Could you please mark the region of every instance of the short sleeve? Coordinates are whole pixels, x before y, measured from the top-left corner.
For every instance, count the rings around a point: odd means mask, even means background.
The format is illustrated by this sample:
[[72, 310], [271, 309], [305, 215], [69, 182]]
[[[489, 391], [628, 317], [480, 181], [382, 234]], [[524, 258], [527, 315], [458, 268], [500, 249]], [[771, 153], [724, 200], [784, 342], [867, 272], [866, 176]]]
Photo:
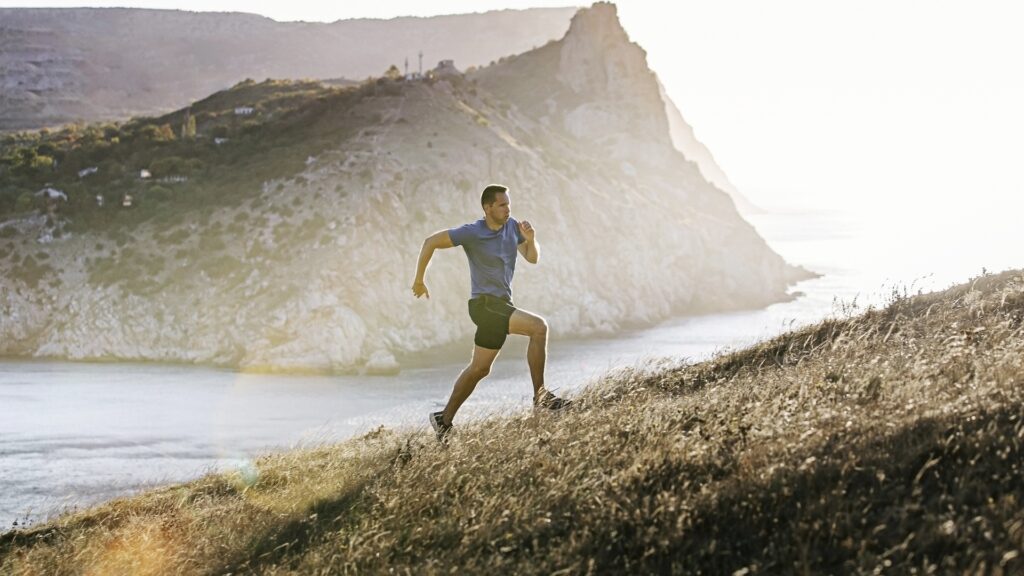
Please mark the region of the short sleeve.
[[522, 233], [520, 229], [519, 222], [513, 219], [512, 222], [515, 232], [517, 240], [517, 246], [521, 244], [526, 241], [525, 237]]
[[454, 228], [448, 229], [449, 236], [454, 246], [461, 246], [474, 237], [473, 228], [474, 224], [467, 224]]

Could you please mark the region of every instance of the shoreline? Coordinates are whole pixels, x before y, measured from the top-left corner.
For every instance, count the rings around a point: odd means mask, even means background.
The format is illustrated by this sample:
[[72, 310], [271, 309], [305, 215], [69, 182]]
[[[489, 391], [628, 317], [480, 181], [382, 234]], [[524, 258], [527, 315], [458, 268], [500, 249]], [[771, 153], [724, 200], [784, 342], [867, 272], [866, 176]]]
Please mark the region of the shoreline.
[[[395, 353], [394, 358], [400, 368], [395, 372], [377, 373], [366, 370], [365, 366], [334, 370], [326, 368], [282, 368], [262, 366], [245, 367], [231, 363], [197, 362], [108, 357], [98, 358], [73, 359], [64, 357], [0, 355], [0, 363], [62, 363], [92, 365], [114, 365], [119, 364], [176, 367], [192, 367], [244, 374], [323, 377], [338, 376], [361, 376], [385, 378], [397, 375], [406, 370], [422, 369], [463, 360], [472, 353], [472, 337], [463, 342], [454, 342], [418, 352]], [[803, 292], [794, 289], [803, 282], [823, 277], [823, 274], [807, 271], [808, 276], [791, 282], [784, 297], [758, 305], [735, 307], [707, 307], [683, 313], [674, 313], [653, 323], [625, 321], [619, 324], [617, 332], [613, 334], [596, 332], [582, 335], [569, 335], [551, 339], [548, 345], [559, 342], [579, 342], [613, 340], [625, 333], [632, 333], [653, 328], [670, 321], [705, 317], [713, 315], [748, 312], [762, 310], [770, 306], [792, 302], [804, 296]], [[506, 346], [512, 351], [521, 345], [513, 338]], [[525, 350], [525, 343], [520, 346]]]

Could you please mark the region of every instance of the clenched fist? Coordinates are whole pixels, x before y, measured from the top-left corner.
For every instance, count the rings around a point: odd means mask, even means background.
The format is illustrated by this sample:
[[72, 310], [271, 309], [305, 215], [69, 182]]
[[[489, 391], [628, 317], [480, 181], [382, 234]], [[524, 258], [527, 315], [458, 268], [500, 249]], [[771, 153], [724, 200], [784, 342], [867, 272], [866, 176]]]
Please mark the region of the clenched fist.
[[519, 229], [522, 234], [526, 239], [528, 241], [533, 241], [535, 238], [535, 230], [530, 222], [525, 220], [519, 222]]

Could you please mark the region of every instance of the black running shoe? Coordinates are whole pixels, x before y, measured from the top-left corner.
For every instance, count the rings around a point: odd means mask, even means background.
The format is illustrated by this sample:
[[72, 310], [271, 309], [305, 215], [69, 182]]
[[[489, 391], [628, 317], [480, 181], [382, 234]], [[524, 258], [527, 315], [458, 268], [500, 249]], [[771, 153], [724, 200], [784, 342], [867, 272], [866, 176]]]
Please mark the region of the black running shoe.
[[435, 432], [438, 441], [445, 444], [448, 433], [452, 430], [452, 424], [446, 425], [443, 422], [443, 411], [431, 413], [429, 417], [430, 423]]
[[534, 405], [535, 409], [540, 409], [549, 410], [555, 412], [561, 411], [567, 409], [572, 406], [572, 401], [557, 397], [550, 392], [546, 391], [540, 398], [534, 398]]

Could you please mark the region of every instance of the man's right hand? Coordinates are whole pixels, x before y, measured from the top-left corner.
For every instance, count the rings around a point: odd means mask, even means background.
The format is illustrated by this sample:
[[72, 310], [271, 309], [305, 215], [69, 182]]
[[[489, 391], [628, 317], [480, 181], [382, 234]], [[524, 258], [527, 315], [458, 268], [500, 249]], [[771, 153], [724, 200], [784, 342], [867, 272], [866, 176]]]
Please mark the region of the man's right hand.
[[412, 289], [413, 293], [416, 298], [423, 296], [426, 296], [429, 300], [429, 293], [427, 288], [424, 282], [420, 281], [413, 282]]

